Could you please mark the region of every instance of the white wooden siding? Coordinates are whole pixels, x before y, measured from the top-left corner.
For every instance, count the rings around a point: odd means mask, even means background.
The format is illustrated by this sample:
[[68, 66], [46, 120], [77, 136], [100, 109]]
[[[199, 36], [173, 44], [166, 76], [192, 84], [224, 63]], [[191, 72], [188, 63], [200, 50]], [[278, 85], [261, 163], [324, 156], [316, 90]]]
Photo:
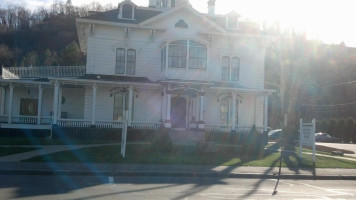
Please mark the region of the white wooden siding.
[[[114, 27], [106, 25], [97, 25], [93, 36], [89, 37], [88, 41], [87, 62], [87, 73], [113, 75], [115, 72], [116, 47], [133, 48], [137, 50], [136, 72], [136, 76], [144, 76], [154, 81], [161, 80], [163, 73], [161, 71], [160, 53], [162, 45], [168, 42], [181, 39], [190, 39], [200, 41], [207, 44], [208, 52], [208, 63], [207, 70], [186, 70], [169, 68], [166, 78], [176, 79], [199, 80], [221, 81], [221, 58], [224, 56], [236, 56], [240, 58], [240, 78], [239, 82], [241, 86], [249, 88], [255, 88], [264, 89], [264, 45], [261, 39], [247, 38], [237, 38], [232, 41], [230, 37], [214, 36], [210, 42], [206, 35], [199, 34], [202, 32], [208, 32], [210, 31], [206, 24], [201, 23], [201, 19], [184, 10], [182, 12], [171, 15], [148, 26], [160, 29], [165, 29], [165, 31], [156, 31], [152, 41], [150, 30], [145, 29], [131, 28], [127, 37], [125, 40], [125, 31], [124, 27]], [[182, 18], [188, 25], [188, 29], [182, 28], [177, 28], [173, 25]]]

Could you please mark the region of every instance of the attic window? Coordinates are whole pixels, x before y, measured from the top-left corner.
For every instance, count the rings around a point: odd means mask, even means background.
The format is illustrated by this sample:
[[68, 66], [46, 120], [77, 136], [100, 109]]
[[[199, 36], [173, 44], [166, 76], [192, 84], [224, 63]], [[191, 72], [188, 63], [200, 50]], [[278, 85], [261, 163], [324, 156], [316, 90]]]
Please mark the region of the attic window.
[[119, 12], [118, 19], [132, 19], [133, 21], [135, 14], [135, 7], [137, 6], [130, 1], [128, 1], [126, 2], [121, 3], [123, 4], [119, 4]]
[[188, 25], [184, 20], [180, 19], [175, 25], [175, 27], [186, 28], [188, 28]]
[[124, 4], [122, 7], [122, 18], [132, 19], [133, 17], [133, 6], [128, 4]]
[[226, 28], [229, 29], [237, 30], [238, 28], [238, 20], [239, 16], [236, 14], [229, 14], [231, 15], [227, 15], [226, 18]]

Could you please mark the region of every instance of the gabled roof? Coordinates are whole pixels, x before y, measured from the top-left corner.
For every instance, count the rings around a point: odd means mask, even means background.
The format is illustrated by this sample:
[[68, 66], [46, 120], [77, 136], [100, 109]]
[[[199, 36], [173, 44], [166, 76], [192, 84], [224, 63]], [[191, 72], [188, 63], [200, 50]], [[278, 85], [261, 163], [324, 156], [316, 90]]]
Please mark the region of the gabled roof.
[[89, 16], [80, 18], [81, 19], [101, 21], [108, 22], [120, 23], [138, 25], [144, 26], [147, 24], [163, 19], [167, 16], [179, 11], [183, 9], [187, 9], [194, 15], [200, 18], [204, 21], [210, 24], [221, 32], [238, 33], [257, 34], [260, 32], [258, 28], [256, 23], [250, 22], [239, 21], [239, 26], [238, 30], [226, 29], [226, 16], [230, 14], [224, 15], [211, 15], [200, 13], [186, 3], [182, 3], [175, 7], [167, 10], [160, 10], [156, 9], [137, 6], [135, 9], [135, 19], [118, 19], [119, 9], [116, 9], [104, 12], [97, 12]]
[[221, 32], [225, 32], [224, 28], [222, 28], [208, 18], [204, 17], [206, 16], [202, 14], [197, 11], [190, 6], [190, 4], [186, 3], [182, 3], [177, 6], [171, 9], [166, 11], [159, 15], [157, 15], [139, 24], [142, 26], [144, 26], [146, 25], [163, 19], [170, 15], [171, 15], [184, 9], [187, 10], [194, 15], [202, 20], [202, 22], [204, 22], [211, 25], [211, 26], [215, 28]]
[[117, 9], [112, 10], [104, 12], [98, 12], [89, 16], [81, 18], [84, 19], [94, 20], [103, 21], [114, 22], [123, 23], [134, 24], [138, 24], [159, 14], [163, 12], [161, 11], [149, 9], [145, 9], [138, 7], [136, 7], [135, 12], [135, 20], [129, 19], [118, 19], [119, 10]]

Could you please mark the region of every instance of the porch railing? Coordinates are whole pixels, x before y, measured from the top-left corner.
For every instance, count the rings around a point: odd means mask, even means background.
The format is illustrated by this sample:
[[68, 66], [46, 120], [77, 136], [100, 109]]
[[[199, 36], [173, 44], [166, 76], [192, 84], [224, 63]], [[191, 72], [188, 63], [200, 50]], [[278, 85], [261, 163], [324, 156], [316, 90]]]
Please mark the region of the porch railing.
[[81, 76], [85, 74], [85, 70], [86, 70], [85, 66], [41, 66], [37, 67], [3, 67], [2, 70], [2, 78], [7, 79], [28, 78], [38, 78], [57, 77], [72, 77]]
[[13, 122], [11, 123], [18, 124], [37, 124], [37, 116], [26, 116], [20, 115], [22, 116], [12, 116], [11, 121]]
[[1, 115], [0, 118], [0, 123], [8, 123], [8, 116], [6, 115]]
[[122, 124], [124, 124], [120, 121], [96, 121], [96, 127], [101, 128], [122, 128]]
[[132, 128], [135, 129], [140, 129], [151, 130], [155, 130], [159, 129], [161, 124], [160, 123], [156, 123], [142, 122], [132, 122]]
[[41, 124], [44, 125], [51, 125], [52, 123], [52, 117], [41, 117]]
[[72, 127], [83, 128], [90, 127], [91, 123], [90, 121], [82, 119], [58, 119], [57, 121], [57, 125], [60, 127]]
[[[225, 132], [230, 132], [232, 130], [232, 126], [228, 125], [205, 125], [205, 129], [208, 131], [212, 131]], [[243, 127], [237, 126], [236, 129], [237, 132], [245, 133], [246, 132], [250, 132], [252, 127]], [[264, 128], [262, 127], [256, 127], [256, 128], [259, 133], [263, 133]]]

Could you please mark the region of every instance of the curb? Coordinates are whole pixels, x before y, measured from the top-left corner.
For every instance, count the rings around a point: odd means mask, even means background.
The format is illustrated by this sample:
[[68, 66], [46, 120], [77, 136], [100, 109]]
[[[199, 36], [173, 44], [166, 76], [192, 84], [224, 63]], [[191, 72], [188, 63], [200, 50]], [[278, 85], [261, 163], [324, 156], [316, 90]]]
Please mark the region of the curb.
[[[130, 177], [135, 176], [154, 176], [161, 177], [165, 176], [178, 177], [190, 177], [199, 178], [210, 177], [233, 178], [258, 179], [278, 179], [278, 175], [270, 174], [244, 173], [231, 173], [231, 174], [215, 172], [185, 172], [163, 171], [122, 171], [118, 172], [104, 171], [92, 171], [94, 172], [86, 171], [57, 170], [56, 171], [48, 170], [0, 170], [0, 175], [55, 175], [82, 176], [126, 176]], [[313, 180], [356, 180], [356, 176], [354, 175], [347, 176], [347, 175], [320, 175], [315, 176], [311, 175], [282, 174], [281, 174], [279, 179], [290, 179]]]

